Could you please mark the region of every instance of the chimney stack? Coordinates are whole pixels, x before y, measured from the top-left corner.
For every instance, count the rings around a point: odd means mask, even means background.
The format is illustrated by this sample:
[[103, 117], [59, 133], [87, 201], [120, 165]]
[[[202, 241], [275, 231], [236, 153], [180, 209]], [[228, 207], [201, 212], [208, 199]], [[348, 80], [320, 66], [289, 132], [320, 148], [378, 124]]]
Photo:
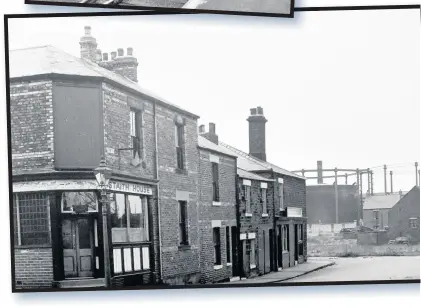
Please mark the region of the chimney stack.
[[116, 58], [117, 54], [118, 53], [114, 51], [112, 52], [111, 53], [111, 60], [114, 60]]
[[250, 109], [250, 115], [247, 120], [249, 123], [249, 154], [254, 157], [264, 161], [266, 161], [266, 149], [265, 126], [267, 121], [263, 114], [263, 108], [258, 107]]
[[205, 125], [201, 125], [199, 128], [199, 131], [200, 135], [201, 135], [210, 141], [216, 144], [220, 143], [219, 142], [219, 139], [217, 134], [216, 133], [216, 127], [214, 123], [209, 123], [209, 130], [210, 131], [206, 132], [205, 127]]
[[322, 161], [317, 161], [317, 183], [319, 184], [323, 184], [323, 174]]
[[136, 82], [138, 81], [137, 77], [137, 71], [138, 63], [137, 59], [133, 56], [133, 48], [129, 47], [128, 49], [127, 47], [127, 53], [126, 57], [124, 54], [124, 49], [119, 47], [118, 52], [118, 56], [113, 58], [114, 61], [112, 70], [116, 73], [117, 73], [135, 82]]
[[94, 62], [96, 62], [97, 58], [97, 43], [95, 38], [91, 36], [91, 27], [89, 26], [85, 26], [84, 29], [85, 33], [83, 37], [82, 36], [79, 43], [80, 45], [80, 54], [82, 59], [88, 60]]
[[390, 180], [391, 194], [393, 194], [393, 171], [390, 171]]

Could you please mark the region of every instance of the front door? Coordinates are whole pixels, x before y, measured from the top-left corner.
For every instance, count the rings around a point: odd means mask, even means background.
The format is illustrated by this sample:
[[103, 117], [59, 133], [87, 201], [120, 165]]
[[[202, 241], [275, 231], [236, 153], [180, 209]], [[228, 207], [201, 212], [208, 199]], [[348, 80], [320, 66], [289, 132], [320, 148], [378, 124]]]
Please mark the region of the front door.
[[239, 259], [238, 252], [238, 248], [237, 235], [238, 237], [237, 231], [237, 227], [231, 227], [231, 239], [232, 255], [233, 261], [232, 259], [233, 269], [233, 276], [239, 276], [239, 271], [238, 267]]
[[62, 223], [63, 254], [64, 272], [65, 278], [82, 277], [93, 277], [94, 261], [94, 257], [93, 252], [94, 248], [93, 223], [92, 219], [84, 217], [85, 218], [80, 218], [64, 219]]
[[269, 229], [269, 246], [270, 264], [270, 269], [273, 271], [277, 270], [276, 269], [274, 254], [275, 253], [274, 244], [274, 234], [273, 229]]

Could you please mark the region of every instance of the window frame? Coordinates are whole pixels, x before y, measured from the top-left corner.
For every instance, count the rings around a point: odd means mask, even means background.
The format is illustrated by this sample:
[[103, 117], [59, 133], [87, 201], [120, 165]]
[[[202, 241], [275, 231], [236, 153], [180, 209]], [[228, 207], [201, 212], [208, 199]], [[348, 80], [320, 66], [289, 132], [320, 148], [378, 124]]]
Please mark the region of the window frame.
[[60, 205], [61, 213], [66, 214], [71, 214], [76, 212], [74, 211], [73, 207], [71, 211], [65, 211], [64, 208], [64, 200], [63, 195], [67, 193], [77, 193], [75, 192], [84, 193], [93, 193], [94, 197], [95, 195], [96, 202], [96, 206], [95, 210], [90, 210], [88, 206], [88, 213], [98, 213], [99, 205], [99, 201], [95, 191], [89, 190], [81, 190], [77, 191], [62, 191], [60, 197]]
[[282, 225], [282, 252], [289, 252], [289, 225]]
[[251, 186], [247, 185], [243, 185], [244, 191], [244, 195], [246, 210], [246, 214], [252, 214], [251, 201]]
[[[13, 236], [14, 238], [13, 245], [20, 248], [27, 247], [50, 247], [52, 244], [51, 214], [51, 203], [50, 196], [47, 192], [41, 191], [36, 192], [29, 192], [13, 193], [13, 205], [16, 209], [16, 213], [13, 209], [13, 223], [16, 223], [16, 230], [13, 230]], [[30, 244], [22, 244], [22, 238], [24, 238], [24, 235], [33, 233], [34, 231], [30, 232], [22, 232], [22, 225], [21, 220], [22, 220], [21, 216], [23, 213], [21, 210], [21, 198], [20, 198], [23, 194], [30, 195], [39, 195], [45, 198], [32, 198], [31, 201], [36, 200], [41, 200], [45, 199], [46, 204], [44, 204], [45, 210], [44, 214], [47, 216], [43, 218], [38, 217], [31, 220], [44, 219], [48, 222], [44, 226], [46, 230], [40, 231], [36, 231], [38, 233], [48, 233], [47, 242], [42, 243]], [[39, 215], [40, 213], [38, 212], [32, 215]]]
[[262, 214], [268, 214], [267, 205], [267, 188], [261, 188], [260, 191], [261, 189], [262, 209]]
[[143, 111], [134, 108], [130, 108], [129, 114], [130, 124], [130, 134], [133, 157], [134, 159], [138, 153], [139, 159], [144, 159], [144, 138], [143, 115]]
[[278, 191], [279, 205], [280, 211], [284, 211], [285, 209], [285, 202], [284, 187], [284, 183], [282, 182], [283, 183], [278, 182]]
[[185, 133], [184, 125], [176, 123], [175, 126], [175, 137], [176, 159], [176, 163], [177, 169], [181, 170], [185, 170], [185, 151], [184, 147], [185, 141], [184, 131]]
[[418, 229], [418, 218], [409, 218], [409, 227], [412, 229]]
[[182, 246], [187, 246], [189, 245], [188, 224], [188, 208], [187, 201], [183, 200], [178, 200], [179, 214], [179, 245]]
[[215, 202], [220, 202], [219, 179], [219, 164], [215, 162], [211, 162], [211, 166], [212, 186], [212, 201]]

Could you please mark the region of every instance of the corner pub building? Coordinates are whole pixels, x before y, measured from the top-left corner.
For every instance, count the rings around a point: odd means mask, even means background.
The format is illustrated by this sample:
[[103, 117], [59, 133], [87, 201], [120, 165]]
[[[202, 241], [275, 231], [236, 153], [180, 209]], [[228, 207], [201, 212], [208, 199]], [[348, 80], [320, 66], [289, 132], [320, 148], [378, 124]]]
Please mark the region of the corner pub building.
[[[188, 245], [181, 247], [178, 239], [179, 203], [186, 205], [189, 229], [197, 228], [197, 133], [197, 116], [147, 93], [137, 83], [137, 61], [131, 48], [108, 54], [100, 51], [89, 27], [85, 27], [85, 35], [80, 39], [81, 59], [50, 46], [45, 46], [10, 51], [10, 127], [12, 159], [14, 284], [14, 289], [40, 288], [103, 287], [110, 272], [110, 286], [154, 284], [196, 283], [199, 278], [199, 246], [197, 237], [192, 231]], [[95, 172], [102, 161], [111, 171], [106, 197], [108, 201], [103, 204]], [[105, 219], [101, 218], [105, 208]]]

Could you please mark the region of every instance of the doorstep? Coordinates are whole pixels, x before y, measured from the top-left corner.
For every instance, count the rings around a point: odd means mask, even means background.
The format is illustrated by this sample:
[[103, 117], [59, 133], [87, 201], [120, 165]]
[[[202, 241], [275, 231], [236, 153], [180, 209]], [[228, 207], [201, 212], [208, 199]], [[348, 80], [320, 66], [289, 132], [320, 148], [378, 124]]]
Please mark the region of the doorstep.
[[72, 278], [74, 279], [69, 279], [58, 281], [56, 282], [58, 288], [64, 288], [62, 289], [73, 288], [98, 288], [105, 287], [105, 279], [103, 278]]

